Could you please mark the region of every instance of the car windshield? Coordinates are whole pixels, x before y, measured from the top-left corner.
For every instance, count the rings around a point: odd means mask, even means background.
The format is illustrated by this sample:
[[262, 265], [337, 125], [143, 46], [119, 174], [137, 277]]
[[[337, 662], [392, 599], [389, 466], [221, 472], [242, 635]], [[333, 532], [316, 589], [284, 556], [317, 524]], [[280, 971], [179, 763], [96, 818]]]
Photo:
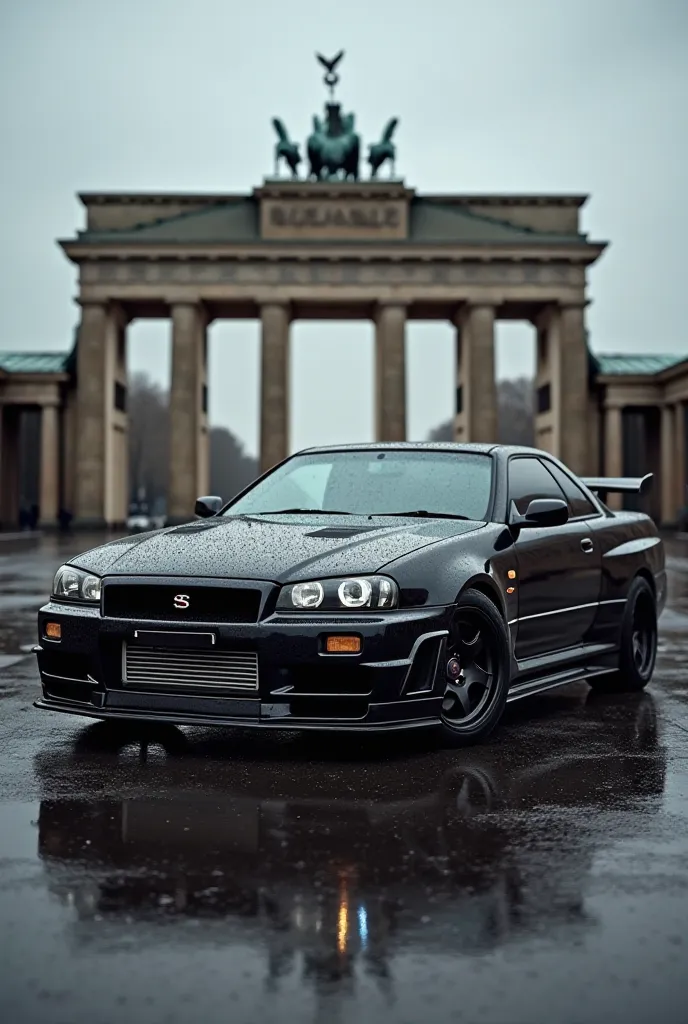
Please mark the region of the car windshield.
[[484, 454], [430, 450], [378, 450], [372, 449], [310, 453], [296, 456], [282, 465], [225, 510], [224, 515], [259, 514], [282, 511], [313, 511], [362, 515], [433, 514], [484, 521], [489, 504], [492, 476], [492, 458]]

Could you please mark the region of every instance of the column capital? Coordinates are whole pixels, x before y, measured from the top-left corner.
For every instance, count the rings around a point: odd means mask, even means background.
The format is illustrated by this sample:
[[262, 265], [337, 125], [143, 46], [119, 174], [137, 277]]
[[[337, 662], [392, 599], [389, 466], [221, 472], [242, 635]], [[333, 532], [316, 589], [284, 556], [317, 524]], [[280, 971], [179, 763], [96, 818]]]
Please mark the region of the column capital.
[[109, 298], [100, 299], [86, 298], [80, 296], [75, 301], [78, 306], [83, 310], [97, 309], [102, 311], [108, 316], [118, 320], [125, 324], [129, 322], [132, 318], [126, 314], [122, 303], [115, 299]]
[[581, 311], [591, 304], [590, 300], [583, 298], [579, 300], [568, 300], [547, 302], [543, 304], [532, 321], [536, 327], [547, 327], [553, 319], [567, 311]]
[[254, 296], [253, 300], [257, 306], [260, 314], [264, 310], [272, 308], [283, 311], [291, 319], [293, 311], [293, 302], [289, 299], [283, 299], [277, 298], [268, 294], [262, 295], [259, 293]]
[[473, 317], [480, 318], [481, 316], [488, 317], [492, 320], [497, 320], [496, 313], [497, 307], [495, 303], [479, 302], [465, 302], [457, 308], [452, 317], [452, 322], [455, 326], [460, 327], [464, 325], [468, 319]]
[[190, 310], [192, 315], [197, 318], [202, 326], [208, 326], [212, 319], [210, 315], [206, 304], [204, 300], [199, 299], [197, 300], [187, 300], [173, 301], [168, 303], [170, 315], [172, 317], [176, 309], [181, 310], [186, 309]]
[[395, 322], [401, 324], [405, 324], [407, 319], [407, 308], [409, 304], [402, 301], [398, 302], [392, 301], [385, 301], [380, 303], [376, 303], [373, 318], [375, 324], [388, 323]]

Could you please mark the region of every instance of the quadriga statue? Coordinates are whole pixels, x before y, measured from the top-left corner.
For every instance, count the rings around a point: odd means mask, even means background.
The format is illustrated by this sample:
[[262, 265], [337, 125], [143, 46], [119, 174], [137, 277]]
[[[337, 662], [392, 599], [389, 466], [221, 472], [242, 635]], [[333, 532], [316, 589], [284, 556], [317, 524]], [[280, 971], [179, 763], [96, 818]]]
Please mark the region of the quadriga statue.
[[323, 123], [316, 115], [313, 120], [313, 131], [307, 142], [307, 152], [309, 163], [309, 176], [318, 180], [336, 179], [340, 177], [344, 179], [359, 180], [360, 138], [355, 131], [355, 118], [353, 114], [342, 115], [340, 105], [336, 103], [327, 103], [325, 110], [325, 118]]

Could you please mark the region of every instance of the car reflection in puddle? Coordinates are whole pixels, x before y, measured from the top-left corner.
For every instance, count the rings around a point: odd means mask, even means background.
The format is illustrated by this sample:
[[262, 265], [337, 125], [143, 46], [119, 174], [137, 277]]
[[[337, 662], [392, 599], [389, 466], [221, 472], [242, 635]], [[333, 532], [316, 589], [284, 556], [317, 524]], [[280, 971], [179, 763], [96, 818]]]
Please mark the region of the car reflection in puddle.
[[[660, 809], [665, 777], [664, 753], [658, 742], [654, 702], [646, 693], [638, 697], [587, 701], [585, 744], [572, 744], [566, 729], [532, 760], [513, 757], [507, 744], [416, 759], [406, 772], [380, 765], [385, 784], [376, 785], [375, 764], [317, 765], [317, 785], [305, 780], [300, 764], [238, 760], [219, 766], [188, 752], [183, 735], [172, 729], [158, 737], [170, 756], [145, 765], [148, 781], [164, 794], [156, 799], [41, 800], [39, 820], [39, 852], [51, 891], [72, 911], [70, 934], [96, 947], [104, 941], [100, 922], [139, 927], [138, 948], [160, 941], [156, 923], [213, 921], [212, 929], [195, 929], [192, 942], [248, 942], [264, 960], [265, 977], [270, 987], [292, 972], [313, 983], [350, 978], [358, 964], [384, 988], [397, 952], [427, 953], [439, 947], [468, 957], [534, 937], [574, 941], [597, 924], [585, 901], [594, 857]], [[93, 753], [77, 749], [63, 755], [37, 756], [38, 778], [70, 777]], [[116, 757], [132, 737], [104, 732], [113, 742], [100, 756]]]

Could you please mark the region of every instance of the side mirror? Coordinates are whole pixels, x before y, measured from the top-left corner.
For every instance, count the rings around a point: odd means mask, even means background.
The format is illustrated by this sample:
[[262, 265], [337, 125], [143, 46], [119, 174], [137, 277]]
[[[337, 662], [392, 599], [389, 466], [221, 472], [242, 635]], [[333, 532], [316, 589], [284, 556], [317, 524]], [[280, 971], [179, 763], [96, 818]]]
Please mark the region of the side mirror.
[[220, 511], [224, 504], [223, 498], [217, 496], [205, 496], [197, 498], [194, 511], [196, 516], [202, 518], [206, 518], [214, 516]]
[[510, 518], [510, 525], [521, 528], [538, 528], [559, 526], [565, 524], [569, 517], [568, 507], [565, 501], [558, 499], [533, 499], [529, 504], [524, 515], [520, 515], [517, 511], [514, 503], [512, 502]]

